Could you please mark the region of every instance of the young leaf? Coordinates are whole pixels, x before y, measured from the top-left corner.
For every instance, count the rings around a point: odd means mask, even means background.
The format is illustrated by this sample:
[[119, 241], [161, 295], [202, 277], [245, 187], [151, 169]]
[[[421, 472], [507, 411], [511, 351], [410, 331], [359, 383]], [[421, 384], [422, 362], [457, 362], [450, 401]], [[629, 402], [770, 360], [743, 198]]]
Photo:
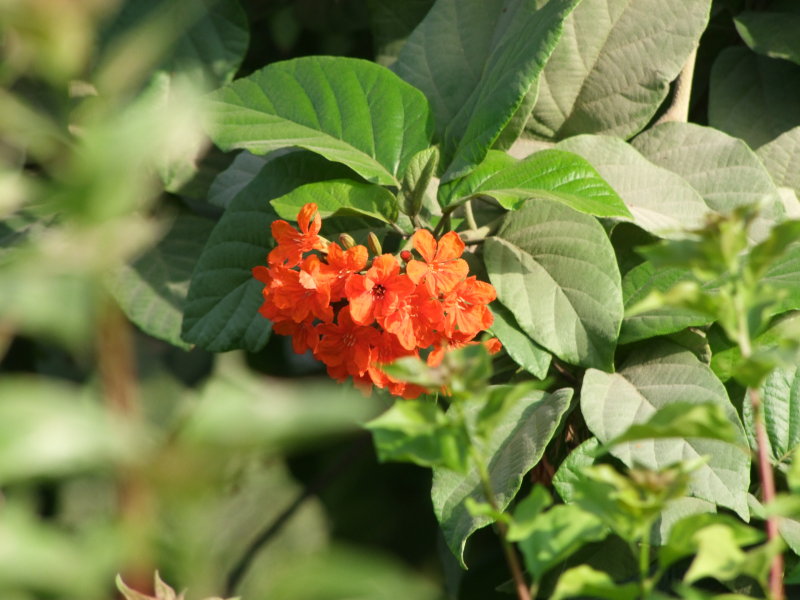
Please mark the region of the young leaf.
[[125, 314], [139, 327], [148, 334], [188, 350], [191, 346], [182, 340], [180, 336], [184, 305], [189, 286], [189, 281], [196, 262], [214, 226], [214, 221], [185, 212], [178, 216], [165, 236], [157, 245], [147, 251], [130, 265], [126, 265], [111, 277], [110, 289]]
[[[729, 401], [724, 387], [707, 366], [699, 361], [691, 352], [668, 343], [663, 343], [636, 354], [624, 364], [617, 374], [610, 374], [592, 369], [586, 372], [581, 393], [581, 407], [588, 426], [601, 442], [606, 443], [622, 433], [632, 424], [642, 422], [657, 410], [678, 401], [694, 403], [715, 403], [725, 413], [743, 441], [742, 427], [735, 409]], [[652, 469], [659, 469], [682, 459], [693, 459], [708, 456], [708, 462], [694, 472], [688, 488], [694, 496], [731, 508], [744, 518], [748, 516], [746, 496], [750, 478], [750, 459], [740, 446], [714, 440], [689, 438], [642, 441], [615, 446], [611, 452], [629, 466], [640, 464]]]
[[[520, 397], [504, 412], [503, 417], [489, 437], [484, 450], [496, 503], [501, 511], [506, 508], [518, 491], [524, 476], [541, 458], [548, 443], [556, 431], [563, 416], [569, 407], [572, 394], [572, 389], [562, 389], [550, 394], [540, 391], [532, 390]], [[472, 517], [464, 503], [470, 497], [480, 502], [486, 500], [478, 471], [474, 468], [465, 476], [449, 470], [434, 469], [432, 496], [435, 514], [440, 524], [447, 544], [461, 565], [465, 567], [463, 555], [467, 539], [476, 530], [489, 524], [490, 520], [485, 517]], [[472, 404], [465, 407], [466, 414], [477, 412], [481, 407]]]
[[379, 461], [404, 461], [427, 467], [443, 467], [462, 473], [467, 470], [468, 462], [469, 437], [463, 424], [455, 422], [445, 414], [435, 402], [430, 400], [397, 400], [393, 406], [382, 415], [366, 424], [366, 428], [372, 432]]
[[490, 308], [495, 318], [491, 327], [491, 332], [499, 339], [508, 355], [519, 365], [539, 379], [545, 379], [551, 360], [551, 355], [522, 331], [510, 311], [498, 302], [494, 302]]
[[745, 141], [751, 148], [756, 149], [794, 127], [800, 125], [800, 66], [783, 61], [759, 56], [742, 47], [731, 47], [720, 53], [714, 63], [711, 74], [709, 97], [708, 117], [710, 125]]
[[448, 193], [449, 198], [444, 205], [456, 203], [476, 194], [492, 196], [506, 209], [517, 209], [529, 197], [543, 197], [561, 202], [583, 213], [605, 217], [631, 217], [630, 213], [614, 190], [607, 184], [592, 166], [579, 156], [559, 150], [552, 149], [538, 152], [518, 162], [513, 162], [490, 174], [489, 170], [499, 161], [491, 159], [486, 169], [480, 165], [467, 176], [456, 181]]
[[593, 464], [597, 456], [597, 450], [601, 447], [598, 438], [592, 437], [582, 443], [576, 448], [570, 452], [561, 464], [553, 477], [553, 485], [559, 495], [565, 503], [571, 503], [575, 495], [575, 483], [579, 478], [582, 471]]
[[620, 276], [613, 249], [603, 228], [595, 219], [556, 202], [536, 198], [528, 201], [523, 208], [507, 216], [498, 234], [485, 240], [484, 257], [490, 279], [497, 291], [498, 298], [512, 313], [520, 326], [532, 339], [564, 360], [573, 364], [610, 369], [623, 312]]
[[582, 133], [601, 133], [626, 138], [636, 133], [646, 125], [666, 97], [670, 83], [679, 73], [687, 58], [694, 49], [707, 23], [711, 1], [705, 0], [583, 0], [565, 23], [563, 35], [541, 77], [538, 100], [527, 129], [539, 137], [562, 139]]
[[[767, 449], [772, 463], [776, 465], [786, 462], [800, 445], [800, 367], [794, 364], [775, 368], [767, 377], [760, 389], [764, 423], [767, 431]], [[755, 430], [752, 404], [746, 396], [743, 405], [743, 418], [751, 445], [755, 447]]]
[[384, 68], [364, 60], [323, 56], [300, 58], [274, 63], [213, 93], [209, 102], [211, 138], [225, 151], [240, 147], [258, 155], [283, 147], [298, 146], [320, 154], [333, 161], [343, 163], [371, 182], [396, 186], [412, 155], [430, 145], [432, 130], [431, 115], [424, 95]]
[[701, 227], [710, 211], [700, 195], [680, 176], [650, 162], [628, 143], [620, 139], [602, 135], [579, 135], [559, 142], [556, 147], [579, 155], [587, 160], [620, 196], [633, 216], [633, 222], [644, 230], [661, 237], [681, 237], [684, 231]]
[[394, 222], [398, 214], [396, 198], [390, 191], [383, 187], [372, 184], [362, 183], [347, 179], [343, 179], [305, 184], [280, 197], [270, 201], [278, 216], [285, 219], [295, 220], [301, 208], [306, 204], [312, 202], [316, 203], [322, 219], [336, 215], [361, 215], [371, 217], [389, 223]]
[[701, 513], [688, 516], [676, 522], [672, 527], [668, 537], [661, 551], [660, 560], [662, 567], [666, 568], [683, 558], [690, 556], [698, 551], [700, 540], [697, 536], [698, 532], [710, 526], [724, 527], [728, 532], [735, 547], [740, 547], [760, 543], [764, 538], [763, 532], [747, 525], [729, 515], [708, 513]]
[[232, 201], [212, 232], [197, 262], [190, 285], [184, 311], [182, 336], [185, 341], [215, 352], [241, 348], [254, 352], [262, 348], [269, 338], [271, 329], [268, 321], [258, 313], [262, 300], [261, 292], [263, 285], [252, 277], [251, 268], [264, 263], [273, 243], [270, 232], [270, 223], [278, 218], [268, 202], [308, 182], [347, 176], [349, 170], [307, 152], [294, 152], [268, 162], [259, 174]]
[[408, 39], [393, 68], [404, 79], [423, 91], [430, 100], [434, 112], [437, 132], [443, 143], [443, 164], [449, 166], [442, 180], [449, 181], [463, 175], [482, 160], [518, 109], [544, 66], [560, 35], [563, 22], [578, 0], [553, 0], [543, 5], [533, 0], [508, 0], [504, 2], [485, 2], [478, 0], [439, 0]]
[[401, 193], [400, 208], [403, 213], [413, 217], [420, 213], [430, 183], [437, 171], [439, 160], [439, 149], [434, 146], [420, 151], [411, 160], [401, 182]]
[[519, 541], [524, 539], [532, 533], [537, 517], [547, 508], [551, 506], [553, 501], [551, 496], [545, 487], [537, 483], [526, 497], [517, 503], [514, 509], [513, 516], [508, 528], [507, 537], [509, 541]]
[[639, 596], [639, 586], [633, 582], [624, 584], [616, 583], [606, 572], [598, 571], [587, 565], [582, 565], [568, 569], [562, 574], [551, 597], [551, 600], [562, 600], [577, 597], [587, 597], [611, 600], [636, 600]]

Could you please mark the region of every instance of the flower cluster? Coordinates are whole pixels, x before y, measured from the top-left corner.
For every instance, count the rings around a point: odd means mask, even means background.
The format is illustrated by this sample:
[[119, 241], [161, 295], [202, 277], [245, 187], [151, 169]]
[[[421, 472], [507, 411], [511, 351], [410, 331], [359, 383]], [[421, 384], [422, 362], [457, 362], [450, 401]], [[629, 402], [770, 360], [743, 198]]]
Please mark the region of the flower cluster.
[[[455, 232], [446, 233], [438, 242], [427, 229], [414, 232], [412, 243], [421, 260], [416, 260], [410, 251], [401, 252], [402, 263], [392, 254], [380, 254], [369, 261], [368, 249], [362, 245], [329, 243], [320, 236], [321, 218], [314, 203], [304, 205], [297, 218], [299, 230], [282, 220], [272, 222], [272, 233], [278, 245], [267, 256], [268, 266], [256, 266], [252, 273], [264, 286], [260, 314], [272, 321], [275, 333], [291, 336], [295, 353], [310, 351], [325, 364], [330, 376], [342, 382], [351, 375], [355, 382], [369, 389], [373, 384], [407, 398], [419, 396], [423, 388], [392, 379], [380, 366], [405, 356], [414, 356], [424, 349], [430, 349], [426, 362], [433, 366], [439, 364], [447, 350], [472, 343], [477, 334], [491, 326], [493, 317], [487, 306], [496, 297], [493, 286], [468, 275], [468, 265], [461, 257], [465, 245]], [[499, 342], [495, 339], [485, 342], [491, 351], [499, 350]]]

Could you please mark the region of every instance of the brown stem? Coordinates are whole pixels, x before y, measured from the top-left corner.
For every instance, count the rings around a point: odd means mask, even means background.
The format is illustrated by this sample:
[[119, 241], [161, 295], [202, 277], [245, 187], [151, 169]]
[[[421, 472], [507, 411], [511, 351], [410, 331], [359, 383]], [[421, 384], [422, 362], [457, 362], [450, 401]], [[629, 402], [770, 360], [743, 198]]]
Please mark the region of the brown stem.
[[655, 125], [667, 122], [687, 122], [690, 104], [692, 82], [697, 54], [697, 48], [695, 48], [689, 56], [686, 62], [676, 80], [674, 93], [671, 105], [661, 117], [656, 121]]
[[[748, 388], [748, 392], [753, 411], [756, 433], [759, 473], [762, 491], [762, 502], [767, 505], [775, 499], [776, 492], [773, 472], [767, 452], [768, 442], [767, 433], [763, 420], [761, 398], [758, 390], [754, 388]], [[772, 600], [784, 600], [785, 596], [783, 586], [783, 573], [784, 567], [782, 554], [778, 554], [773, 559], [770, 570], [769, 583], [770, 596]], [[767, 535], [769, 542], [779, 538], [778, 516], [770, 516], [767, 520]]]

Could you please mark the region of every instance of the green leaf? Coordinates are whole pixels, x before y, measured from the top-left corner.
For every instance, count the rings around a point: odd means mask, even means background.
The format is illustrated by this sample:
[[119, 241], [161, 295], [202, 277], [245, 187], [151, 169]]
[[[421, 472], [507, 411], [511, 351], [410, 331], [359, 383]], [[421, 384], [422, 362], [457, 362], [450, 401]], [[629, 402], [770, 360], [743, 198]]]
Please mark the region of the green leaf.
[[597, 454], [596, 450], [600, 447], [600, 442], [594, 437], [592, 437], [582, 443], [576, 448], [569, 453], [556, 472], [553, 478], [553, 484], [559, 495], [565, 503], [572, 503], [575, 495], [575, 483], [584, 469], [594, 464]]
[[257, 377], [242, 364], [243, 357], [232, 354], [220, 358], [217, 371], [201, 389], [196, 404], [180, 430], [180, 438], [183, 442], [220, 448], [257, 449], [277, 454], [324, 439], [357, 431], [361, 422], [374, 417], [382, 408], [377, 401], [367, 399], [351, 387], [327, 381], [293, 383], [274, 378]]
[[[681, 307], [664, 306], [644, 311], [636, 311], [632, 314], [627, 314], [623, 320], [619, 339], [619, 343], [627, 343], [659, 336], [680, 331], [687, 327], [704, 325], [711, 322], [712, 318], [704, 313]], [[691, 274], [687, 270], [675, 267], [655, 268], [651, 262], [644, 262], [626, 273], [622, 280], [622, 290], [625, 308], [628, 312], [654, 292], [666, 293], [679, 282], [692, 280]]]
[[282, 147], [297, 146], [316, 152], [333, 161], [343, 163], [371, 182], [395, 185], [414, 154], [430, 145], [432, 128], [430, 112], [424, 95], [383, 67], [363, 60], [339, 57], [304, 57], [272, 64], [211, 94], [208, 101], [211, 137], [223, 150], [242, 148], [259, 155]]
[[[505, 510], [519, 489], [524, 476], [541, 458], [548, 443], [556, 431], [563, 416], [569, 407], [573, 391], [569, 389], [562, 389], [550, 394], [535, 389], [514, 399], [513, 405], [507, 407], [501, 420], [491, 434], [483, 450], [486, 459], [496, 504], [500, 510]], [[435, 514], [440, 524], [447, 544], [464, 568], [463, 552], [467, 539], [475, 530], [490, 524], [490, 520], [485, 517], [472, 517], [464, 503], [468, 497], [480, 502], [485, 500], [478, 470], [473, 468], [466, 476], [450, 470], [434, 469], [432, 496]], [[481, 407], [472, 404], [465, 407], [467, 415], [477, 412]]]
[[523, 331], [539, 344], [571, 364], [611, 369], [614, 350], [623, 313], [620, 277], [613, 249], [603, 228], [594, 218], [577, 212], [562, 204], [542, 199], [531, 199], [519, 210], [508, 215], [497, 235], [487, 239], [484, 246], [484, 257], [491, 282], [497, 290], [498, 299], [511, 311]]
[[469, 450], [469, 437], [463, 424], [453, 422], [433, 400], [397, 400], [391, 408], [383, 414], [365, 425], [372, 433], [378, 457], [381, 462], [392, 461], [410, 462], [426, 467], [444, 467], [462, 473], [467, 470]]
[[520, 207], [527, 198], [542, 197], [561, 202], [581, 212], [604, 217], [630, 217], [630, 213], [614, 190], [604, 181], [591, 164], [575, 154], [558, 150], [544, 150], [531, 155], [523, 160], [503, 165], [504, 159], [491, 157], [489, 161], [480, 165], [467, 176], [455, 182], [447, 192], [448, 199], [444, 205], [455, 204], [477, 194], [492, 196], [505, 208], [512, 209]]
[[[771, 462], [775, 465], [788, 462], [792, 454], [800, 444], [800, 368], [796, 364], [776, 368], [769, 374], [760, 389], [764, 423], [767, 431], [767, 449]], [[753, 407], [747, 396], [743, 403], [743, 420], [749, 437], [755, 446], [755, 429]]]
[[[773, 221], [783, 215], [783, 209], [777, 189], [758, 158], [745, 143], [715, 129], [688, 123], [669, 122], [658, 125], [638, 136], [633, 142], [634, 147], [651, 161], [682, 176], [701, 195], [708, 206], [717, 213], [729, 214], [737, 207], [756, 205], [761, 207], [764, 220]], [[768, 230], [768, 224], [757, 221], [759, 238]]]
[[562, 139], [582, 133], [601, 133], [626, 138], [638, 132], [648, 123], [666, 96], [671, 82], [677, 76], [706, 27], [711, 2], [706, 0], [583, 0], [564, 24], [564, 32], [541, 77], [538, 100], [527, 129], [538, 136], [550, 139]]
[[525, 539], [533, 532], [537, 517], [547, 508], [551, 506], [553, 501], [549, 491], [543, 486], [537, 483], [526, 497], [517, 503], [513, 512], [513, 517], [508, 527], [507, 540], [515, 542]]
[[257, 156], [245, 151], [240, 151], [229, 166], [214, 179], [208, 191], [208, 203], [225, 209], [237, 194], [245, 188], [258, 174], [268, 160], [275, 156]]
[[680, 461], [708, 456], [708, 461], [692, 474], [689, 489], [694, 496], [732, 509], [744, 518], [748, 517], [746, 497], [750, 476], [750, 459], [740, 446], [744, 440], [741, 423], [735, 409], [730, 402], [724, 387], [707, 366], [699, 361], [691, 352], [668, 343], [662, 343], [642, 350], [629, 359], [615, 375], [591, 369], [584, 376], [581, 394], [581, 408], [588, 426], [603, 444], [620, 435], [635, 423], [642, 423], [657, 410], [677, 402], [697, 404], [710, 403], [718, 405], [738, 432], [740, 445], [732, 445], [721, 441], [691, 438], [642, 441], [614, 446], [612, 453], [630, 467], [638, 464], [655, 470]]
[[393, 68], [399, 75], [424, 92], [431, 102], [438, 134], [443, 143], [443, 164], [450, 165], [441, 180], [449, 181], [465, 174], [482, 160], [517, 111], [542, 70], [560, 35], [563, 22], [578, 0], [553, 0], [544, 5], [534, 0], [508, 0], [504, 2], [487, 2], [455, 0], [439, 0], [408, 39]]
[[710, 513], [706, 512], [687, 516], [675, 523], [670, 530], [669, 534], [660, 554], [660, 564], [665, 568], [684, 558], [696, 553], [701, 540], [697, 536], [698, 532], [709, 526], [723, 527], [729, 532], [734, 548], [759, 543], [764, 540], [764, 534], [760, 531], [743, 523], [730, 515]]
[[797, 34], [800, 29], [800, 12], [780, 11], [769, 12], [744, 11], [738, 14], [734, 19], [737, 31], [748, 46], [754, 51], [772, 58], [790, 60], [800, 65], [800, 39]]
[[532, 340], [522, 331], [510, 311], [497, 301], [490, 306], [494, 317], [491, 331], [499, 340], [502, 344], [504, 349], [515, 362], [537, 378], [542, 379], [546, 377], [551, 360], [551, 355]]
[[727, 49], [718, 55], [711, 72], [708, 115], [709, 124], [735, 137], [742, 138], [753, 150], [772, 140], [800, 123], [800, 67], [781, 60], [772, 59], [756, 55], [745, 48], [737, 47]]
[[400, 209], [403, 213], [412, 217], [420, 213], [432, 179], [437, 171], [440, 156], [438, 148], [434, 146], [418, 152], [411, 160], [401, 182], [401, 204]]
[[634, 223], [643, 229], [658, 236], [669, 238], [682, 236], [685, 230], [701, 227], [710, 211], [700, 195], [680, 176], [650, 162], [629, 144], [618, 138], [596, 135], [579, 135], [559, 142], [556, 147], [579, 155], [587, 160], [620, 196], [632, 215]]
[[367, 5], [369, 11], [371, 30], [376, 53], [376, 62], [381, 65], [388, 66], [395, 62], [400, 51], [409, 35], [423, 19], [434, 3], [434, 0], [406, 0], [399, 2], [392, 0], [368, 0]]
[[356, 182], [352, 180], [343, 179], [311, 183], [301, 186], [282, 196], [270, 201], [278, 216], [285, 219], [295, 220], [301, 208], [309, 202], [315, 202], [323, 219], [336, 215], [361, 215], [371, 217], [389, 223], [394, 222], [398, 214], [396, 197], [384, 187], [371, 184]]
[[794, 127], [757, 149], [756, 153], [772, 177], [776, 185], [791, 188], [796, 194], [800, 195], [800, 171], [796, 167], [800, 158], [800, 127]]
[[80, 388], [57, 380], [6, 375], [0, 383], [0, 445], [0, 482], [5, 483], [33, 478], [65, 476], [106, 469], [123, 460], [130, 460], [136, 450], [134, 432], [123, 423], [115, 421], [93, 398], [83, 398]]
[[264, 263], [273, 243], [270, 232], [270, 223], [278, 217], [269, 205], [269, 200], [282, 196], [298, 186], [313, 181], [347, 176], [347, 169], [306, 152], [294, 152], [268, 162], [257, 176], [232, 201], [212, 232], [197, 262], [189, 288], [184, 313], [182, 336], [184, 340], [216, 353], [241, 347], [254, 352], [262, 348], [270, 336], [270, 323], [258, 313], [262, 300], [261, 292], [263, 285], [252, 277], [251, 268]]
[[195, 216], [189, 213], [180, 213], [162, 240], [131, 264], [124, 266], [111, 277], [110, 288], [120, 306], [127, 316], [146, 333], [188, 350], [191, 346], [180, 338], [184, 306], [192, 272], [215, 223], [209, 219]]
[[555, 506], [546, 512], [539, 514], [528, 528], [528, 535], [518, 540], [518, 546], [523, 555], [528, 572], [532, 575], [534, 581], [539, 581], [544, 573], [561, 563], [587, 543], [603, 540], [609, 534], [609, 530], [599, 518], [577, 506], [572, 504]]
[[581, 597], [587, 597], [611, 600], [636, 600], [639, 596], [639, 586], [634, 583], [628, 583], [622, 584], [614, 582], [612, 578], [604, 572], [598, 571], [587, 565], [583, 565], [569, 569], [562, 574], [551, 597], [551, 600], [562, 600], [566, 598]]

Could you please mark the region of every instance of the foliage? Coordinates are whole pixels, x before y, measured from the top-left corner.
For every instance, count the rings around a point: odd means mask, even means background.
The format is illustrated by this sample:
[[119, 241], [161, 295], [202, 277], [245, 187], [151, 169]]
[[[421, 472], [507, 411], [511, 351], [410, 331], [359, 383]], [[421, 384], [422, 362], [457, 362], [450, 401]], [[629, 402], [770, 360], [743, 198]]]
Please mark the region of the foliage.
[[[254, 0], [111, 1], [0, 1], [0, 290], [0, 595], [11, 600], [109, 597], [116, 583], [124, 598], [483, 598], [511, 592], [519, 598], [782, 599], [784, 585], [800, 584], [800, 373], [800, 54], [797, 3], [780, 0], [360, 0], [259, 3]], [[377, 385], [370, 397], [324, 377]], [[364, 453], [365, 428], [375, 447]]]

